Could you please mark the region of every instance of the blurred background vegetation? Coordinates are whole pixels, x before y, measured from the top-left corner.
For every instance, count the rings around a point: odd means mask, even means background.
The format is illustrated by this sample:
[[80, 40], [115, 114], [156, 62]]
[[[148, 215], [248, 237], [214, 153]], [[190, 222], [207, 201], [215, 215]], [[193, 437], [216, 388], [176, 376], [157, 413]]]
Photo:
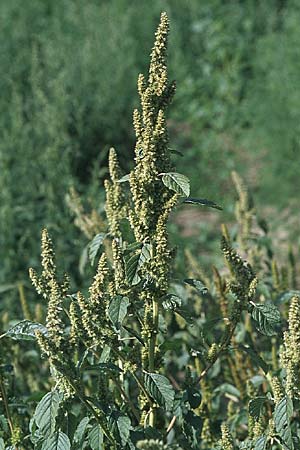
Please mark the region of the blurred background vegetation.
[[[0, 7], [1, 72], [0, 123], [2, 134], [0, 142], [0, 258], [0, 290], [8, 299], [17, 282], [27, 282], [28, 266], [38, 266], [40, 230], [46, 225], [55, 242], [61, 268], [72, 273], [74, 285], [82, 283], [78, 268], [80, 255], [87, 241], [76, 228], [65, 198], [70, 187], [74, 186], [86, 203], [101, 211], [103, 204], [102, 182], [106, 175], [107, 152], [110, 146], [116, 147], [126, 174], [134, 145], [132, 111], [137, 105], [136, 80], [139, 72], [146, 72], [149, 52], [161, 10], [165, 9], [169, 14], [171, 25], [169, 60], [171, 77], [177, 80], [178, 90], [170, 112], [169, 122], [171, 147], [183, 153], [185, 157], [175, 156], [178, 171], [190, 177], [193, 196], [209, 198], [224, 206], [225, 214], [232, 214], [235, 195], [229, 175], [234, 168], [244, 177], [252, 189], [259, 205], [267, 211], [288, 211], [300, 196], [299, 168], [300, 161], [300, 3], [296, 0], [151, 0], [62, 0], [55, 2], [51, 0], [2, 0]], [[199, 237], [199, 246], [210, 245], [210, 235], [208, 230]], [[173, 226], [186, 229], [179, 221]], [[192, 222], [198, 219], [190, 215]]]

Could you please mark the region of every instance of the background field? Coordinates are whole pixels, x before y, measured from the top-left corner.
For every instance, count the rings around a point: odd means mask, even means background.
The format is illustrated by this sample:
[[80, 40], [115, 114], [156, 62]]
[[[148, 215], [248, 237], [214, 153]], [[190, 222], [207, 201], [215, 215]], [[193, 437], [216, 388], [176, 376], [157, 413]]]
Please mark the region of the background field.
[[[224, 213], [189, 210], [173, 218], [174, 242], [180, 241], [177, 230], [187, 239], [193, 234], [193, 249], [204, 265], [211, 262], [211, 249], [218, 247], [219, 223], [232, 221], [235, 196], [230, 174], [234, 168], [241, 174], [253, 190], [258, 208], [276, 230], [279, 242], [284, 242], [292, 234], [296, 246], [300, 243], [296, 232], [300, 187], [299, 178], [300, 156], [300, 1], [274, 0], [212, 0], [201, 2], [197, 0], [148, 1], [104, 0], [63, 0], [56, 2], [45, 0], [2, 0], [0, 8], [1, 73], [0, 122], [2, 133], [0, 144], [0, 271], [1, 307], [16, 296], [16, 283], [20, 282], [29, 287], [27, 272], [29, 266], [37, 266], [39, 251], [39, 237], [42, 227], [47, 226], [56, 244], [57, 253], [66, 270], [71, 271], [74, 287], [83, 283], [77, 264], [87, 240], [76, 228], [64, 198], [72, 185], [81, 193], [86, 204], [101, 210], [103, 203], [102, 182], [106, 175], [106, 160], [109, 147], [114, 146], [120, 156], [125, 174], [128, 170], [134, 142], [131, 120], [133, 107], [137, 106], [136, 80], [139, 72], [145, 72], [154, 31], [162, 8], [168, 12], [171, 23], [171, 38], [169, 55], [170, 75], [177, 80], [178, 88], [169, 119], [170, 147], [183, 153], [183, 157], [174, 156], [178, 170], [191, 178], [192, 195], [209, 198], [224, 206]], [[21, 318], [18, 303], [13, 303], [14, 314]]]

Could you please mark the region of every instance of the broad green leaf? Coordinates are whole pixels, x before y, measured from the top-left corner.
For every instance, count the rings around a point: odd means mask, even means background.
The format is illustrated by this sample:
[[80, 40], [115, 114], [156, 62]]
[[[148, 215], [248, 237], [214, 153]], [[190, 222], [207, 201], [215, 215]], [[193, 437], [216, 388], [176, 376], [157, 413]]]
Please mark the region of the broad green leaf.
[[267, 374], [269, 370], [269, 366], [268, 365], [254, 349], [248, 346], [245, 346], [240, 344], [238, 347], [238, 348], [247, 353], [250, 357], [253, 363], [259, 367]]
[[5, 448], [5, 444], [3, 439], [1, 437], [0, 440], [0, 450], [4, 450]]
[[255, 443], [254, 448], [253, 450], [265, 450], [267, 441], [267, 436], [262, 436], [258, 438]]
[[273, 416], [276, 430], [282, 440], [282, 442], [286, 445], [289, 450], [293, 450], [294, 448], [290, 424], [290, 420], [292, 416], [293, 412], [293, 405], [292, 401], [289, 397], [285, 396], [276, 404]]
[[70, 450], [71, 447], [70, 442], [68, 436], [64, 433], [60, 431], [54, 434], [45, 441], [43, 442], [42, 449], [40, 450]]
[[164, 376], [160, 374], [152, 373], [144, 373], [144, 380], [147, 391], [154, 400], [162, 407], [168, 411], [172, 410], [175, 393], [171, 384], [168, 379]]
[[97, 424], [90, 430], [89, 435], [89, 444], [92, 450], [101, 450], [104, 448], [103, 445], [103, 434], [101, 429], [99, 425]]
[[34, 415], [34, 419], [42, 435], [47, 438], [53, 434], [55, 430], [56, 419], [58, 412], [61, 400], [62, 400], [62, 395], [56, 391], [51, 391], [46, 394], [38, 404], [35, 411]]
[[208, 291], [207, 287], [204, 284], [201, 280], [193, 279], [183, 279], [184, 283], [188, 284], [193, 287], [202, 295], [206, 295]]
[[121, 412], [117, 411], [113, 411], [109, 417], [108, 421], [108, 425], [109, 429], [118, 443], [123, 447], [121, 448], [125, 447], [125, 446], [128, 441], [130, 433], [131, 426], [131, 422], [129, 417]]
[[90, 418], [88, 417], [84, 417], [80, 422], [77, 427], [75, 431], [73, 440], [75, 444], [76, 443], [82, 444], [87, 428]]
[[206, 206], [220, 210], [223, 210], [223, 208], [215, 203], [215, 202], [205, 199], [192, 198], [190, 197], [186, 199], [185, 199], [183, 203], [194, 204], [198, 204], [202, 206]]
[[263, 304], [257, 304], [253, 305], [252, 316], [256, 327], [258, 331], [267, 336], [277, 335], [278, 331], [278, 327], [280, 324], [280, 313], [276, 306], [271, 303], [267, 303]]
[[96, 235], [88, 245], [88, 255], [91, 265], [93, 266], [97, 255], [102, 244], [104, 240], [107, 236], [108, 235], [104, 233], [100, 233]]
[[151, 244], [144, 244], [138, 252], [128, 256], [125, 259], [125, 265], [127, 281], [132, 285], [137, 285], [141, 280], [140, 275], [139, 277], [139, 272], [143, 265], [150, 260], [151, 256], [151, 252], [152, 246]]
[[23, 320], [15, 325], [7, 331], [2, 335], [1, 334], [0, 338], [5, 337], [9, 337], [15, 340], [35, 340], [36, 336], [35, 332], [38, 331], [45, 335], [48, 333], [46, 327], [39, 323], [32, 322], [28, 320]]
[[121, 183], [126, 182], [130, 180], [130, 174], [127, 174], [125, 175], [118, 180], [116, 181], [119, 183]]
[[254, 398], [249, 401], [249, 413], [256, 421], [259, 419], [263, 409], [266, 399], [267, 398], [263, 396], [259, 396]]
[[167, 173], [162, 174], [162, 180], [165, 186], [170, 189], [176, 192], [182, 196], [188, 197], [190, 193], [190, 182], [188, 178], [186, 176], [179, 173], [171, 172]]
[[109, 305], [108, 312], [109, 317], [112, 323], [117, 330], [119, 330], [125, 317], [126, 317], [128, 307], [130, 303], [128, 297], [123, 297], [119, 295], [112, 299]]

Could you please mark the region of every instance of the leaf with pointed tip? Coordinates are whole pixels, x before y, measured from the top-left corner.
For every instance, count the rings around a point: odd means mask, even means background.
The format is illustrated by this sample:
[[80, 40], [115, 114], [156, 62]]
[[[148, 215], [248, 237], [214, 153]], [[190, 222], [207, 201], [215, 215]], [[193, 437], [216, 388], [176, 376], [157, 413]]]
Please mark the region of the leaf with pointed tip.
[[118, 295], [116, 297], [112, 298], [112, 299], [109, 305], [108, 312], [109, 317], [112, 323], [117, 330], [119, 330], [127, 314], [127, 310], [130, 303], [128, 297], [125, 297]]
[[108, 419], [108, 426], [110, 431], [118, 443], [123, 448], [125, 447], [129, 439], [130, 432], [131, 426], [131, 422], [129, 417], [123, 413], [119, 411], [113, 411]]
[[46, 327], [39, 323], [37, 323], [27, 320], [23, 320], [15, 325], [7, 331], [2, 335], [1, 334], [0, 338], [5, 337], [9, 337], [15, 340], [35, 340], [36, 338], [36, 331], [37, 331], [41, 332], [44, 336], [48, 334]]
[[97, 255], [102, 244], [104, 240], [107, 236], [107, 234], [103, 233], [98, 233], [92, 240], [88, 245], [88, 255], [91, 265], [93, 266]]
[[54, 390], [55, 391], [48, 392], [41, 400], [38, 404], [35, 411], [34, 415], [34, 419], [37, 426], [38, 426], [39, 430], [44, 437], [49, 437], [55, 432], [56, 419], [61, 401], [62, 401], [62, 394], [61, 394]]
[[263, 304], [254, 304], [251, 315], [255, 323], [255, 325], [258, 331], [267, 336], [277, 335], [279, 326], [281, 321], [280, 317], [280, 313], [274, 304], [270, 303]]
[[192, 204], [198, 204], [202, 206], [207, 206], [215, 209], [222, 210], [223, 210], [223, 208], [215, 203], [215, 202], [205, 199], [201, 199], [189, 197], [183, 201], [183, 203]]
[[184, 175], [179, 173], [171, 172], [167, 173], [163, 173], [162, 176], [162, 180], [165, 186], [170, 189], [174, 191], [182, 196], [188, 197], [190, 193], [190, 182], [188, 178]]
[[276, 404], [273, 415], [276, 430], [282, 440], [282, 442], [286, 445], [289, 450], [293, 450], [294, 448], [291, 431], [290, 424], [290, 420], [292, 416], [293, 412], [293, 405], [292, 401], [289, 397], [285, 396]]
[[141, 280], [139, 272], [143, 265], [150, 260], [151, 256], [152, 244], [144, 244], [140, 250], [132, 255], [125, 257], [125, 266], [127, 281], [132, 285], [137, 285]]
[[83, 441], [87, 428], [88, 424], [90, 420], [90, 418], [88, 417], [84, 417], [80, 422], [77, 427], [75, 431], [73, 441], [75, 443], [79, 443], [80, 445], [84, 442]]
[[42, 449], [40, 450], [70, 450], [71, 447], [70, 442], [68, 436], [64, 433], [60, 431], [54, 434], [45, 441], [43, 442]]
[[264, 396], [260, 396], [254, 398], [249, 401], [249, 413], [256, 421], [259, 419], [263, 409], [266, 399], [266, 397]]
[[89, 444], [92, 450], [103, 450], [104, 446], [103, 445], [103, 434], [99, 424], [97, 424], [90, 430], [89, 435]]
[[172, 410], [174, 399], [175, 393], [171, 384], [167, 378], [161, 374], [151, 373], [146, 372], [144, 375], [144, 379], [145, 385], [147, 391], [154, 400], [161, 406], [168, 411]]

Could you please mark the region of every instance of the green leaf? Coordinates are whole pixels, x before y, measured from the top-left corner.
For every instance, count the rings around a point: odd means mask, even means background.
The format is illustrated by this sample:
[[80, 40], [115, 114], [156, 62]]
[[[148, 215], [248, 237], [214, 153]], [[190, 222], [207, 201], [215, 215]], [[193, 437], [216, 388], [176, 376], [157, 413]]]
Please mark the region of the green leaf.
[[125, 447], [125, 446], [128, 441], [130, 433], [131, 426], [131, 422], [129, 417], [121, 412], [117, 411], [113, 411], [109, 417], [108, 421], [108, 425], [109, 429], [118, 443], [123, 447]]
[[96, 235], [88, 245], [88, 255], [91, 265], [93, 266], [97, 255], [102, 244], [104, 240], [107, 236], [108, 235], [104, 233], [100, 233]]
[[253, 450], [265, 450], [267, 441], [267, 436], [262, 436], [258, 438], [255, 443], [254, 448]]
[[172, 410], [175, 393], [171, 384], [168, 379], [164, 376], [160, 374], [152, 373], [144, 373], [144, 380], [147, 391], [154, 400], [162, 407], [168, 411]]
[[67, 435], [60, 431], [54, 434], [45, 441], [43, 442], [42, 449], [40, 450], [70, 450], [71, 447], [69, 439]]
[[7, 331], [2, 335], [1, 334], [0, 338], [5, 337], [9, 337], [15, 340], [35, 340], [36, 336], [35, 332], [39, 330], [42, 334], [47, 335], [48, 331], [47, 331], [46, 327], [39, 323], [32, 322], [28, 320], [23, 320], [15, 325]]
[[82, 444], [90, 418], [88, 417], [84, 417], [80, 422], [77, 427], [74, 434], [73, 442], [76, 443]]
[[253, 363], [259, 367], [267, 374], [269, 370], [269, 366], [268, 365], [253, 348], [239, 344], [238, 348], [247, 353], [250, 357]]
[[58, 412], [61, 400], [62, 400], [62, 395], [56, 391], [51, 391], [46, 394], [38, 404], [35, 411], [34, 415], [34, 419], [41, 433], [45, 437], [49, 437], [54, 433], [55, 429], [56, 419]]
[[193, 287], [202, 295], [206, 295], [208, 291], [207, 287], [204, 284], [201, 280], [193, 279], [183, 279], [184, 283], [188, 284]]
[[128, 297], [124, 297], [119, 295], [112, 299], [109, 305], [108, 312], [109, 317], [112, 323], [117, 330], [119, 330], [122, 324], [122, 323], [126, 316], [128, 307], [130, 303]]
[[223, 208], [215, 203], [215, 202], [205, 199], [192, 198], [190, 197], [183, 201], [183, 203], [194, 204], [198, 204], [202, 206], [206, 206], [220, 210], [223, 210]]
[[84, 371], [104, 372], [108, 372], [109, 371], [117, 373], [119, 373], [123, 371], [116, 365], [112, 363], [106, 362], [108, 363], [100, 363], [84, 367]]
[[150, 260], [151, 256], [152, 244], [144, 244], [140, 250], [136, 253], [125, 258], [125, 265], [127, 281], [132, 285], [137, 285], [141, 280], [140, 275], [139, 277], [139, 272], [143, 265]]
[[126, 182], [130, 180], [130, 174], [127, 174], [125, 175], [118, 180], [116, 181], [119, 183], [121, 183]]
[[182, 305], [182, 299], [178, 296], [174, 294], [166, 294], [162, 299], [162, 305], [164, 309], [169, 310], [176, 311], [176, 309]]
[[5, 448], [5, 444], [3, 439], [1, 437], [0, 440], [0, 450], [4, 450]]
[[270, 303], [266, 303], [264, 304], [257, 304], [253, 305], [252, 316], [256, 327], [258, 331], [267, 336], [277, 335], [278, 331], [278, 327], [281, 321], [280, 318], [280, 313], [274, 304]]
[[289, 397], [285, 396], [276, 404], [273, 416], [276, 430], [281, 438], [283, 443], [286, 445], [289, 450], [293, 450], [294, 448], [291, 431], [290, 424], [290, 420], [292, 416], [293, 412], [293, 405], [292, 401]]
[[264, 396], [260, 396], [254, 398], [249, 401], [249, 413], [256, 421], [259, 419], [263, 409], [264, 404], [266, 400], [266, 397]]
[[186, 391], [187, 395], [187, 399], [192, 409], [198, 408], [201, 403], [202, 397], [202, 396], [199, 390], [193, 387], [189, 387]]
[[89, 435], [89, 444], [92, 450], [101, 450], [104, 448], [103, 445], [103, 434], [99, 424], [97, 424], [90, 430]]
[[165, 186], [170, 189], [176, 192], [182, 196], [188, 197], [190, 193], [190, 182], [188, 178], [186, 176], [179, 173], [171, 172], [167, 173], [163, 173], [162, 176], [162, 180]]

